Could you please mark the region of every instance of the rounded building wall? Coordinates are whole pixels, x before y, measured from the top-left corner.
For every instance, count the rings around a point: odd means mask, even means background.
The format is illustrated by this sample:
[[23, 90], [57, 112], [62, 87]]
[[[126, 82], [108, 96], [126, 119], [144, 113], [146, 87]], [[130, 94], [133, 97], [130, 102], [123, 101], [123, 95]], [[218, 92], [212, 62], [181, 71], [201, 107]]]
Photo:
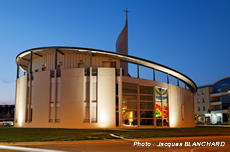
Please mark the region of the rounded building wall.
[[[116, 128], [139, 127], [143, 128], [162, 127], [194, 127], [195, 125], [194, 119], [193, 94], [189, 91], [183, 88], [169, 84], [156, 81], [149, 80], [124, 76], [116, 76], [115, 68], [97, 68], [97, 76], [85, 76], [84, 72], [84, 68], [72, 68], [70, 69], [62, 69], [61, 73], [61, 77], [53, 78], [51, 76], [51, 71], [34, 72], [34, 77], [31, 83], [31, 87], [29, 87], [30, 82], [25, 75], [17, 79], [16, 110], [15, 115], [16, 127], [68, 128]], [[129, 87], [134, 85], [137, 87], [132, 87], [131, 91], [126, 89], [127, 83]], [[27, 92], [31, 89], [31, 95]], [[162, 94], [158, 92], [162, 89]]]
[[[61, 72], [61, 77], [56, 80], [56, 84], [57, 90], [55, 94], [55, 78], [51, 78], [51, 72], [49, 71], [35, 72], [31, 87], [28, 87], [30, 82], [27, 79], [27, 75], [21, 77], [17, 79], [16, 105], [17, 109], [15, 113], [15, 126], [20, 127], [65, 128], [111, 128], [115, 127], [115, 87], [116, 83], [115, 74], [115, 68], [98, 68], [98, 75], [90, 78], [84, 74], [84, 68], [73, 68], [69, 69], [63, 69]], [[91, 84], [89, 81], [91, 78]]]
[[[86, 50], [59, 49], [49, 48], [47, 49], [38, 49], [30, 52], [26, 51], [18, 55], [16, 59], [18, 66], [27, 74], [20, 77], [17, 71], [16, 99], [15, 126], [20, 127], [66, 128], [123, 128], [138, 127], [142, 128], [165, 127], [195, 127], [194, 116], [194, 111], [193, 94], [196, 90], [196, 85], [192, 80], [180, 73], [174, 70], [161, 65], [137, 58], [122, 55], [109, 52], [94, 50]], [[127, 76], [123, 76], [124, 72], [121, 67], [120, 62], [129, 62], [136, 64], [139, 70], [139, 65], [153, 68], [153, 73], [155, 73], [155, 69], [161, 71], [167, 71], [167, 78], [169, 78], [169, 74], [177, 78], [178, 82], [178, 86], [173, 85], [168, 83], [159, 82], [154, 80], [149, 80]], [[185, 83], [186, 89], [179, 87], [179, 80]]]

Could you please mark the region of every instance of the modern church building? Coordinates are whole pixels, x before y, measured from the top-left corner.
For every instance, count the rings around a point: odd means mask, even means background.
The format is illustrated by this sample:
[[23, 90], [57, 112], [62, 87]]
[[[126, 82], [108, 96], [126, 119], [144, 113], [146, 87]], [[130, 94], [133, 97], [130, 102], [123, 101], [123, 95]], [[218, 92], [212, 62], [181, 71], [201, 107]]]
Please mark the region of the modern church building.
[[[16, 58], [17, 68], [16, 94], [15, 113], [15, 127], [60, 128], [143, 128], [166, 127], [174, 128], [175, 127], [195, 127], [194, 114], [194, 95], [197, 90], [196, 84], [189, 78], [183, 74], [175, 70], [157, 63], [136, 57], [128, 55], [128, 26], [126, 21], [126, 25], [117, 39], [116, 48], [116, 52], [112, 52], [100, 50], [74, 47], [47, 47], [30, 49], [18, 54]], [[142, 66], [152, 69], [153, 77], [151, 80], [139, 78], [139, 67]], [[128, 69], [128, 62], [137, 65], [137, 77], [130, 76]], [[167, 81], [166, 83], [155, 80], [155, 71], [163, 72]], [[170, 84], [169, 80], [169, 76], [177, 79], [177, 85]], [[19, 77], [19, 68], [24, 71], [24, 75]], [[183, 83], [185, 87], [180, 87], [178, 83]]]

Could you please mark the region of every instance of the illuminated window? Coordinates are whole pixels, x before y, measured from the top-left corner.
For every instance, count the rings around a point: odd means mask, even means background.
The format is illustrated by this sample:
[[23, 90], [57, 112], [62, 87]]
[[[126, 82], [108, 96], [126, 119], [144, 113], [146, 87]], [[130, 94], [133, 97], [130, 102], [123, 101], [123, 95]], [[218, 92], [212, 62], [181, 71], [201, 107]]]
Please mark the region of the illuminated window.
[[92, 87], [91, 91], [92, 89], [92, 93], [91, 96], [92, 94], [92, 99], [90, 99], [94, 102], [98, 101], [97, 100], [97, 82], [92, 82]]
[[90, 83], [88, 82], [86, 82], [85, 85], [85, 89], [84, 94], [85, 92], [84, 96], [85, 100], [84, 98], [84, 122], [89, 122], [87, 123], [91, 122], [88, 120], [90, 120], [89, 115], [89, 87]]
[[123, 101], [122, 108], [122, 123], [123, 125], [132, 126], [136, 126], [138, 121], [137, 118], [137, 102], [135, 101]]
[[123, 83], [122, 86], [122, 91], [123, 93], [122, 98], [123, 96], [122, 103], [122, 125], [125, 126], [137, 126], [138, 124], [138, 104], [137, 99], [138, 85], [136, 84], [127, 83]]
[[126, 109], [137, 109], [137, 102], [133, 101], [123, 101], [123, 107]]
[[[50, 95], [49, 111], [50, 115], [49, 113], [49, 122], [60, 122], [60, 102], [61, 98], [60, 100], [61, 96], [61, 84], [59, 80], [59, 79], [58, 77], [56, 86], [57, 90], [56, 90], [57, 92], [55, 93], [55, 83], [51, 81], [50, 87], [51, 97]], [[56, 94], [56, 104], [54, 104], [55, 100], [55, 96]]]
[[132, 126], [136, 126], [138, 121], [137, 118], [137, 111], [131, 110], [123, 110], [123, 118], [122, 123], [123, 125]]
[[97, 102], [95, 101], [91, 103], [92, 114], [91, 117], [91, 122], [92, 122], [96, 123], [97, 121]]
[[123, 100], [137, 100], [137, 95], [123, 95]]
[[156, 113], [155, 111], [156, 115], [156, 126], [159, 127], [164, 126], [168, 126], [169, 121], [168, 118], [168, 95], [167, 97], [168, 90], [166, 89], [160, 88], [156, 88], [155, 91], [155, 96], [156, 94], [155, 98], [156, 104], [155, 102]]
[[[60, 122], [60, 107], [61, 93], [61, 85], [60, 81], [58, 81], [57, 84], [57, 97], [56, 101], [57, 99], [56, 103], [57, 101], [56, 108], [56, 117], [55, 122]], [[59, 78], [57, 79], [59, 80]]]
[[84, 122], [89, 122], [89, 102], [84, 102]]
[[61, 97], [61, 83], [57, 83], [57, 103], [60, 103]]
[[51, 92], [50, 101], [49, 105], [50, 107], [49, 111], [50, 109], [49, 122], [54, 122], [54, 105], [55, 91], [55, 84], [51, 82], [50, 86]]
[[92, 95], [91, 103], [90, 107], [91, 105], [91, 114], [92, 112], [91, 117], [91, 121], [92, 123], [96, 123], [97, 121], [97, 82], [92, 82], [92, 90], [91, 88], [92, 92], [91, 96]]
[[206, 94], [205, 93], [205, 90], [202, 90], [202, 95]]
[[51, 84], [51, 98], [50, 102], [53, 103], [54, 103], [55, 90], [55, 86], [54, 85], [56, 84], [52, 83]]
[[198, 103], [200, 103], [200, 99], [198, 99]]
[[198, 97], [200, 95], [200, 91], [198, 91], [197, 93]]
[[56, 107], [56, 117], [55, 122], [60, 122], [60, 107]]
[[29, 104], [29, 87], [27, 87], [27, 94], [26, 107], [26, 115], [25, 122], [28, 122], [28, 114], [29, 108], [28, 110]]
[[140, 97], [139, 95], [140, 103], [140, 113], [139, 111], [140, 117], [140, 123], [141, 127], [143, 125], [152, 125], [153, 127], [154, 123], [154, 105], [153, 98], [154, 100], [153, 93], [154, 88], [151, 86], [147, 86], [139, 85], [139, 91]]
[[55, 122], [60, 122], [60, 105], [57, 105], [56, 110], [56, 117]]
[[[50, 107], [50, 117], [49, 122], [53, 122], [54, 116], [54, 107]], [[52, 106], [53, 106], [53, 105], [52, 104]]]
[[31, 107], [30, 112], [30, 117], [29, 122], [32, 122], [33, 110], [32, 108], [33, 102], [32, 98], [33, 100], [33, 86], [31, 86], [31, 91], [30, 96], [31, 94], [30, 99], [31, 100], [30, 107]]

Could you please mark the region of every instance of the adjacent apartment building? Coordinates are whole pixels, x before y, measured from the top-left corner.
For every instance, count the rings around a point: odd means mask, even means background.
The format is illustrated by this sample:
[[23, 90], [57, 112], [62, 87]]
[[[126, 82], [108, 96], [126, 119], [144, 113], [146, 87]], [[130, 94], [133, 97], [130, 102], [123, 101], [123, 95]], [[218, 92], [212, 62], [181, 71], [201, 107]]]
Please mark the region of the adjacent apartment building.
[[201, 86], [199, 86], [197, 92], [194, 96], [194, 100], [195, 112], [196, 122], [210, 123], [213, 124], [219, 123], [228, 122], [228, 116], [227, 112], [230, 105], [230, 76], [228, 76], [218, 80], [212, 84]]

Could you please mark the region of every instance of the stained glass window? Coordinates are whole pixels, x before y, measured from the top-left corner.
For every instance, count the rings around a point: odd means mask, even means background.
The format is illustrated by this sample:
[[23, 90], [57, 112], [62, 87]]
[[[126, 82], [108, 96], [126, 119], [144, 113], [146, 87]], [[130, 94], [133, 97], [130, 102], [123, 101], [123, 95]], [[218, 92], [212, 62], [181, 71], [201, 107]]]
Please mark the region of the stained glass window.
[[155, 88], [155, 97], [156, 105], [155, 103], [156, 115], [156, 125], [157, 127], [164, 126], [168, 126], [168, 121], [169, 123], [168, 118], [168, 91], [167, 89], [159, 88]]

